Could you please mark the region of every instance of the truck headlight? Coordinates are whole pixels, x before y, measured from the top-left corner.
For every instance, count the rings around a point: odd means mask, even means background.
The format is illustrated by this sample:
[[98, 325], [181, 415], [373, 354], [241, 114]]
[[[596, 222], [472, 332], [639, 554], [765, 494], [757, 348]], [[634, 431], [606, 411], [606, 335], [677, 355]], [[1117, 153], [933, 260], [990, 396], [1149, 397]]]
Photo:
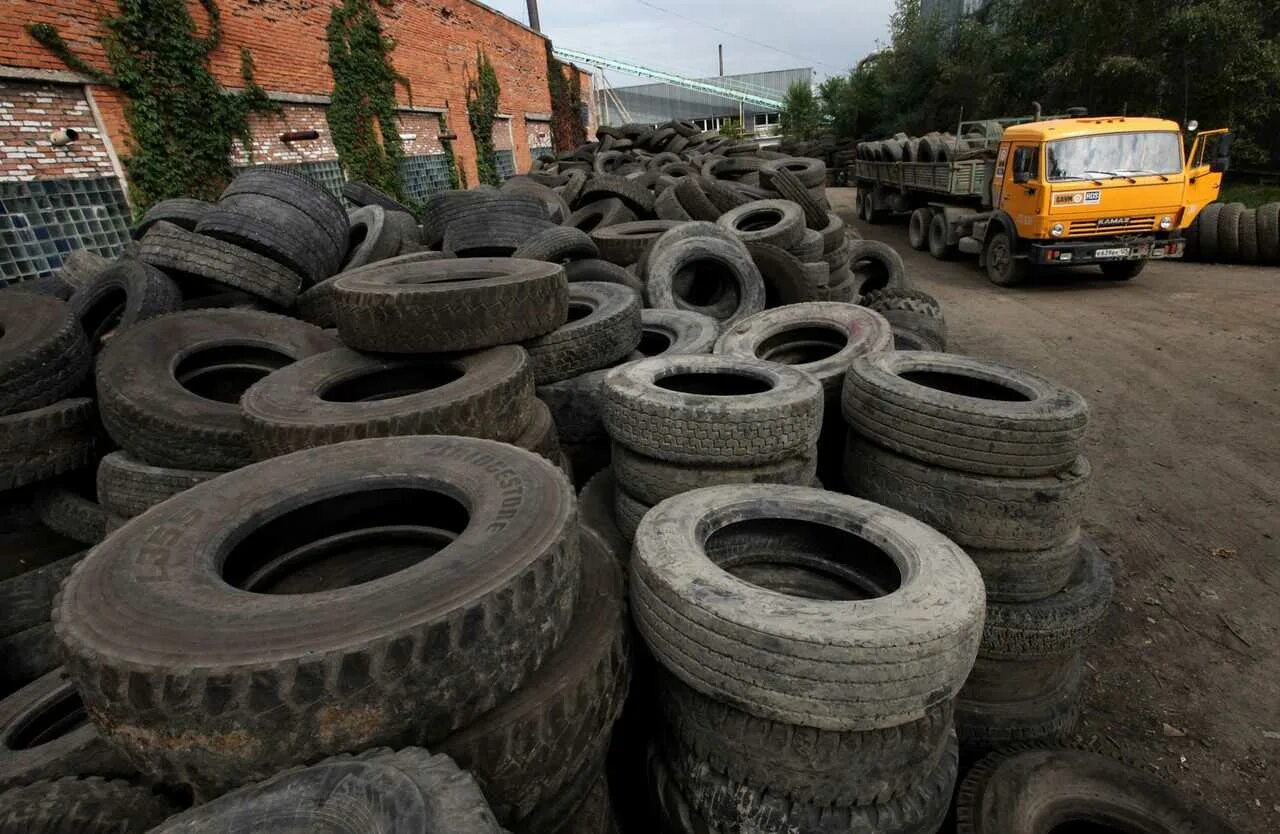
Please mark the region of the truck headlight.
[[1050, 230], [1050, 234], [1054, 237], [1061, 237], [1064, 233], [1064, 225], [1061, 223], [1057, 223], [1052, 226]]
[[1173, 224], [1173, 220], [1171, 216], [1164, 216], [1160, 218], [1159, 227], [1162, 230], [1167, 231], [1171, 229]]

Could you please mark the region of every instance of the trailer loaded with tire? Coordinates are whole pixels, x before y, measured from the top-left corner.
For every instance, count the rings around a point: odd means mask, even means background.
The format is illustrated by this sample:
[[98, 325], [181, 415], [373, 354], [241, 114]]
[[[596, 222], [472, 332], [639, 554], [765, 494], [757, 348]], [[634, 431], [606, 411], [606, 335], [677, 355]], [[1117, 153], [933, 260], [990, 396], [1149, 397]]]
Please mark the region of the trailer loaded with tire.
[[0, 291], [0, 833], [349, 831], [556, 834], [754, 832], [926, 834], [940, 829], [1008, 834], [1085, 820], [1156, 826], [1174, 809], [1182, 831], [1229, 832], [1212, 812], [1120, 762], [1065, 745], [1076, 717], [1084, 654], [1111, 597], [1110, 565], [1082, 528], [1091, 471], [1082, 446], [1089, 410], [1081, 396], [1034, 373], [948, 353], [938, 302], [910, 285], [893, 250], [858, 239], [826, 205], [821, 162], [766, 153], [678, 123], [614, 128], [496, 189], [440, 192], [416, 214], [365, 184], [347, 184], [348, 208], [309, 179], [259, 168], [238, 176], [216, 203], [165, 200], [139, 222], [136, 243], [114, 262], [77, 254], [54, 276]]

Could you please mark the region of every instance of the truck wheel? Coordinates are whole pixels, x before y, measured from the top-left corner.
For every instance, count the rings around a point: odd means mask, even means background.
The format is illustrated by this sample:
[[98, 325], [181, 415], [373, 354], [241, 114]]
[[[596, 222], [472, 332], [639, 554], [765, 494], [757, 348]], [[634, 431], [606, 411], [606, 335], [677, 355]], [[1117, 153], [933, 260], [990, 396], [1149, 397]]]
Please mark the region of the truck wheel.
[[1113, 280], [1130, 280], [1142, 272], [1146, 264], [1146, 260], [1136, 260], [1101, 264], [1100, 268], [1104, 277]]
[[986, 254], [986, 266], [989, 280], [999, 286], [1015, 286], [1025, 282], [1031, 271], [1031, 265], [1025, 260], [1018, 259], [1015, 255], [1012, 239], [1007, 231], [999, 231], [992, 236], [987, 245]]
[[912, 249], [918, 251], [925, 251], [928, 247], [928, 239], [931, 222], [934, 215], [933, 210], [927, 207], [919, 207], [911, 214], [908, 227], [909, 244]]
[[956, 246], [948, 242], [948, 231], [946, 217], [941, 213], [934, 213], [930, 219], [928, 227], [927, 246], [931, 255], [940, 260], [949, 260], [956, 250]]

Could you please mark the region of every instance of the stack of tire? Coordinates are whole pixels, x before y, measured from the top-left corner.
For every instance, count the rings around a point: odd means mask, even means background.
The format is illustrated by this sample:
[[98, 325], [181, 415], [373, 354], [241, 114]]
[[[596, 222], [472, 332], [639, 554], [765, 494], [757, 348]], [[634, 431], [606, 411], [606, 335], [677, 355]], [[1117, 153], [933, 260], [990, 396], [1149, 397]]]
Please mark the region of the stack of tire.
[[613, 443], [614, 508], [617, 527], [625, 541], [632, 541], [642, 516], [663, 499], [701, 486], [734, 483], [768, 483], [811, 484], [816, 467], [816, 446], [822, 423], [822, 386], [809, 374], [791, 367], [755, 359], [706, 355], [677, 355], [640, 360], [614, 369], [604, 379], [602, 418]]
[[1248, 208], [1239, 202], [1227, 203], [1213, 202], [1204, 208], [1186, 231], [1187, 246], [1186, 257], [1190, 259], [1213, 262], [1272, 265], [1280, 264], [1280, 203], [1268, 203], [1256, 208]]
[[891, 286], [869, 292], [860, 299], [859, 303], [882, 314], [891, 325], [894, 348], [898, 350], [916, 350], [944, 352], [947, 346], [947, 328], [941, 306], [936, 298], [921, 290], [899, 286]]
[[668, 498], [647, 514], [637, 530], [631, 565], [630, 596], [637, 628], [657, 662], [658, 724], [647, 764], [662, 831], [680, 834], [703, 831], [936, 833], [947, 813], [957, 775], [959, 752], [952, 720], [956, 694], [969, 671], [981, 633], [984, 609], [983, 583], [972, 561], [948, 538], [907, 515], [862, 499], [805, 487], [756, 484], [707, 487]]
[[1082, 450], [1089, 409], [1080, 394], [1037, 375], [1003, 364], [956, 355], [921, 352], [888, 352], [863, 356], [851, 365], [844, 387], [843, 411], [850, 428], [845, 460], [846, 483], [851, 493], [896, 508], [933, 526], [963, 547], [980, 569], [987, 591], [987, 616], [977, 661], [956, 705], [957, 725], [963, 745], [981, 751], [1013, 742], [1050, 742], [1064, 738], [1076, 721], [1085, 647], [1107, 609], [1113, 587], [1109, 566], [1099, 549], [1080, 528], [1091, 470]]

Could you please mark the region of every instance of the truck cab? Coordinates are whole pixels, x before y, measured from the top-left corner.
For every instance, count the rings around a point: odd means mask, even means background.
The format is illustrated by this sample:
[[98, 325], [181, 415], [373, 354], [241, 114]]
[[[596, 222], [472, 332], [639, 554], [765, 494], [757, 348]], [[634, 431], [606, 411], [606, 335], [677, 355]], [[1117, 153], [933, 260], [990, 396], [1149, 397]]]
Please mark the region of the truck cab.
[[1218, 197], [1230, 139], [1224, 129], [1198, 134], [1188, 153], [1178, 123], [1161, 119], [1125, 117], [1088, 117], [1047, 120], [1013, 125], [1004, 130], [990, 174], [989, 210], [972, 216], [972, 230], [960, 240], [962, 249], [977, 249], [992, 281], [1003, 286], [1021, 283], [1034, 267], [1098, 264], [1107, 276], [1126, 280], [1138, 274], [1149, 258], [1180, 258], [1184, 251], [1182, 233], [1206, 205]]

